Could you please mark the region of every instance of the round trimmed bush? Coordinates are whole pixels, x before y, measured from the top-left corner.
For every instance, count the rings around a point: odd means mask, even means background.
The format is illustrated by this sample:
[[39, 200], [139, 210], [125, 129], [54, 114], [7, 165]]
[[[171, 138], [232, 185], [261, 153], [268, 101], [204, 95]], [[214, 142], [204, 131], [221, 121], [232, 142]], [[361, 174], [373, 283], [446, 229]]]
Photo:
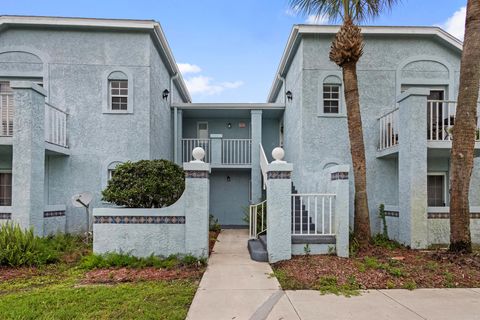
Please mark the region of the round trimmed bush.
[[184, 173], [183, 169], [171, 161], [165, 160], [141, 160], [137, 162], [128, 162], [118, 165], [106, 188], [102, 193], [102, 199], [120, 206], [125, 206], [131, 208], [159, 208], [171, 205], [177, 201], [183, 193], [185, 186]]

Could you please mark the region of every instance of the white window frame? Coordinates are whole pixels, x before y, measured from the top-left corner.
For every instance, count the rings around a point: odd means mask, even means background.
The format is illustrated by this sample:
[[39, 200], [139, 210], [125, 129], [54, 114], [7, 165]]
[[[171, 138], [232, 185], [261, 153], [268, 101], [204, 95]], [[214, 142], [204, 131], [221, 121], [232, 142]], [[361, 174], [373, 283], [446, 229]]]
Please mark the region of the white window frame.
[[[317, 114], [318, 117], [333, 118], [346, 118], [346, 111], [344, 93], [344, 86], [342, 78], [343, 76], [341, 71], [331, 71], [325, 72], [319, 74], [318, 91]], [[338, 113], [324, 113], [324, 85], [329, 86], [339, 86], [339, 109]], [[338, 82], [332, 82], [327, 79], [331, 77], [338, 79]]]
[[[109, 107], [111, 111], [116, 111], [114, 112], [121, 111], [127, 111], [128, 109], [128, 97], [129, 99], [128, 90], [128, 79], [118, 79], [120, 80], [113, 79], [109, 79], [108, 82], [109, 82], [108, 86], [109, 94]], [[127, 98], [126, 109], [113, 109], [113, 98]], [[120, 93], [121, 91], [122, 90], [127, 90], [127, 94], [120, 94], [122, 93], [117, 94], [113, 94], [111, 90], [116, 89], [118, 88], [113, 88], [112, 85], [115, 82], [125, 82], [127, 83], [127, 87], [122, 89], [121, 85], [118, 89]], [[119, 104], [122, 105], [122, 103]]]
[[447, 186], [448, 188], [447, 181], [447, 172], [427, 172], [427, 207], [428, 205], [428, 176], [443, 176], [444, 180], [443, 187], [444, 199], [444, 203], [445, 203], [444, 207], [448, 207], [449, 206], [448, 191]]
[[[108, 68], [103, 74], [102, 99], [102, 114], [132, 114], [134, 111], [134, 79], [133, 74], [128, 68], [122, 67]], [[127, 110], [111, 110], [111, 81], [121, 81], [123, 80], [128, 81], [127, 90], [128, 90], [127, 101]], [[126, 76], [122, 77], [118, 77], [114, 75], [116, 73], [122, 73]]]
[[[323, 96], [322, 94], [323, 102], [323, 113], [326, 114], [338, 115], [341, 111], [341, 91], [342, 87], [341, 84], [336, 84], [324, 83], [322, 87], [323, 89]], [[325, 112], [325, 108], [334, 108], [331, 106], [326, 106], [325, 103], [327, 101], [331, 102], [334, 101], [338, 102], [337, 108], [337, 112]], [[330, 93], [329, 91], [330, 96], [329, 98], [325, 98], [325, 87], [329, 87], [330, 89]], [[336, 92], [333, 92], [333, 87], [338, 88], [338, 97], [333, 99], [332, 95]]]

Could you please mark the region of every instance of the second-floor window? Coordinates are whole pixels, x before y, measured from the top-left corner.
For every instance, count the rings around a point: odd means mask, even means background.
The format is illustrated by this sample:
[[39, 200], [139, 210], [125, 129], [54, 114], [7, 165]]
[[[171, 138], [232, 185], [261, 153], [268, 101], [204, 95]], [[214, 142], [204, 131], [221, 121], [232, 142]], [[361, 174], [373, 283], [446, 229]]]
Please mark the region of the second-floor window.
[[128, 110], [128, 80], [109, 80], [110, 107], [113, 111]]
[[340, 85], [336, 84], [324, 84], [323, 87], [323, 113], [326, 114], [337, 114], [339, 113], [340, 101]]

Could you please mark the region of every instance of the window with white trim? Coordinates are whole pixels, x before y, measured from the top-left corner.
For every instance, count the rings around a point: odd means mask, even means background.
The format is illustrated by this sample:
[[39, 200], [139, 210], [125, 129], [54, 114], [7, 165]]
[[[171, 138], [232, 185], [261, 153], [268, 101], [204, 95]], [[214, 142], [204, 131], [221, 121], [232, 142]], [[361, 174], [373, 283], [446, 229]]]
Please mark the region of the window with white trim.
[[433, 207], [442, 207], [446, 206], [446, 199], [447, 195], [446, 194], [447, 190], [446, 181], [446, 173], [441, 172], [439, 173], [428, 173], [427, 180], [427, 192], [428, 206]]
[[114, 111], [122, 111], [128, 109], [128, 80], [109, 80], [110, 109]]
[[323, 113], [326, 114], [338, 114], [340, 111], [340, 85], [336, 84], [324, 84], [323, 87]]
[[12, 175], [11, 171], [3, 171], [1, 172], [0, 173], [0, 206], [11, 206], [12, 198]]
[[107, 181], [111, 180], [115, 173], [117, 166], [123, 164], [123, 162], [118, 161], [114, 161], [109, 164], [107, 168]]

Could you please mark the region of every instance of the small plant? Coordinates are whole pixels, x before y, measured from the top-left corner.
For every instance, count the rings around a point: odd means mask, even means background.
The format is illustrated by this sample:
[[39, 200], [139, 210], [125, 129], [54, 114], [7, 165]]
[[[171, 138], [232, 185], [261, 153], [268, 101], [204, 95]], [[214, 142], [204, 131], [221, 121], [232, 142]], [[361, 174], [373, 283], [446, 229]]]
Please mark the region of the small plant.
[[18, 224], [7, 222], [6, 224], [0, 225], [0, 265], [16, 267], [21, 266], [39, 266], [59, 261], [60, 255], [59, 250], [56, 249], [49, 239], [45, 239], [35, 236], [32, 229], [26, 230], [22, 229]]
[[410, 280], [406, 281], [403, 285], [403, 287], [404, 289], [413, 290], [417, 288], [417, 285], [415, 281], [413, 280]]
[[394, 282], [390, 280], [387, 280], [386, 285], [387, 289], [394, 289], [396, 286]]
[[376, 246], [382, 247], [387, 249], [392, 250], [400, 248], [401, 246], [399, 243], [393, 240], [391, 240], [387, 237], [386, 237], [382, 234], [377, 234], [372, 237], [372, 243]]
[[426, 268], [431, 271], [437, 271], [439, 267], [437, 263], [434, 261], [428, 261], [426, 264]]
[[108, 182], [106, 189], [102, 191], [102, 200], [113, 203], [120, 206], [125, 206], [131, 208], [159, 208], [171, 205], [177, 201], [183, 193], [185, 187], [184, 174], [183, 169], [171, 161], [165, 160], [142, 160], [137, 162], [126, 162], [116, 167], [114, 176]]
[[311, 252], [311, 250], [309, 244], [307, 244], [309, 243], [305, 244], [304, 249], [304, 253], [306, 256], [310, 256]]
[[382, 233], [383, 237], [384, 237], [388, 239], [388, 229], [386, 220], [385, 209], [384, 204], [380, 204], [379, 207], [379, 216], [382, 222], [383, 231]]
[[350, 230], [349, 237], [349, 253], [350, 257], [355, 257], [358, 252], [360, 248], [360, 245], [358, 241], [355, 237], [353, 231]]
[[445, 287], [450, 288], [452, 288], [456, 287], [454, 280], [454, 278], [453, 274], [447, 271], [444, 274], [445, 278], [445, 282], [444, 283]]
[[217, 218], [215, 218], [211, 213], [209, 216], [209, 231], [218, 232], [220, 232], [221, 231], [221, 227], [219, 223]]
[[354, 276], [349, 276], [346, 284], [340, 285], [339, 286], [337, 277], [331, 276], [324, 276], [319, 279], [317, 286], [318, 290], [323, 294], [321, 295], [331, 293], [329, 294], [342, 295], [349, 297], [359, 295], [360, 286], [357, 282]]

